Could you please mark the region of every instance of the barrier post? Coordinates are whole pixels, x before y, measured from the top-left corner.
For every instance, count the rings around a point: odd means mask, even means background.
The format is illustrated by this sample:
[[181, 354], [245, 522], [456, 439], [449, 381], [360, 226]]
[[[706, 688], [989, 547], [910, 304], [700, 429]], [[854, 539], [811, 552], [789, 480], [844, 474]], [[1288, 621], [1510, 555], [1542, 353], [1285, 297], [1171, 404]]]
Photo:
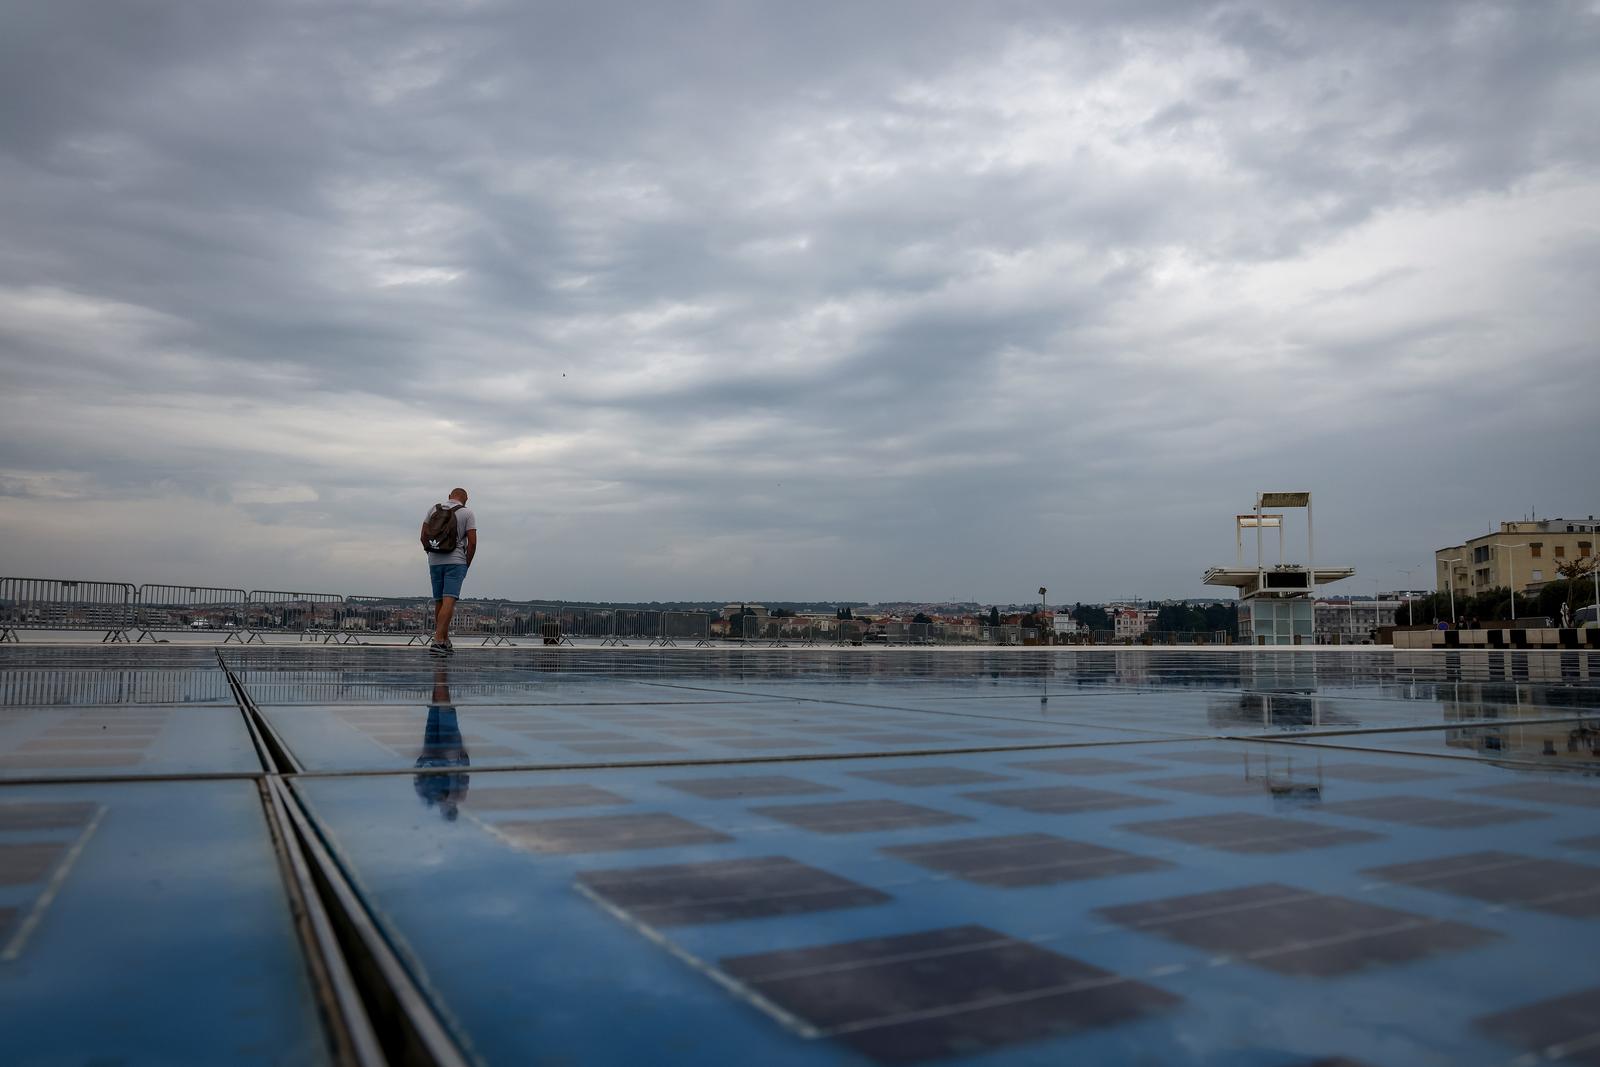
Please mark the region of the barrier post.
[[700, 612], [683, 612], [665, 611], [660, 613], [660, 629], [658, 638], [652, 644], [658, 644], [662, 647], [676, 647], [677, 640], [694, 640], [694, 647], [711, 647], [709, 627], [711, 616]]
[[129, 642], [128, 631], [136, 626], [137, 596], [135, 587], [129, 583], [62, 579], [0, 578], [0, 641], [20, 642], [19, 630], [76, 630], [103, 631], [102, 643]]
[[339, 594], [254, 590], [246, 595], [246, 627], [251, 633], [245, 642], [264, 641], [260, 632], [273, 630], [296, 633], [298, 640], [328, 640], [329, 631], [336, 627], [345, 598]]
[[210, 629], [228, 631], [225, 641], [235, 639], [238, 628], [244, 626], [246, 593], [243, 589], [146, 583], [138, 588], [136, 596], [138, 633], [136, 643], [147, 640], [156, 641], [155, 632], [187, 632]]

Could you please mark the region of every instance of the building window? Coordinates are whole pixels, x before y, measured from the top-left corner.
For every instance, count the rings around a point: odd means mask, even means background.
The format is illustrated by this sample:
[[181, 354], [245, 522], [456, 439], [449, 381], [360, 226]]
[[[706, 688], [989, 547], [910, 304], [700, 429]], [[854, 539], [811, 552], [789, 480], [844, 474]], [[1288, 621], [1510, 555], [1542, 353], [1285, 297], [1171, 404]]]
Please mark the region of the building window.
[[1556, 545], [1554, 548], [1554, 557], [1558, 559], [1565, 558], [1565, 545]]
[[1530, 553], [1533, 558], [1542, 558], [1542, 553], [1543, 543], [1539, 542], [1534, 542], [1529, 545], [1530, 549]]
[[1589, 558], [1592, 554], [1592, 542], [1579, 541], [1578, 546], [1579, 558]]
[[1487, 562], [1489, 557], [1490, 549], [1487, 545], [1473, 549], [1473, 563], [1480, 563]]
[[1533, 569], [1530, 581], [1539, 582], [1543, 580], [1543, 572], [1539, 569]]
[[1480, 568], [1476, 573], [1475, 580], [1475, 584], [1483, 585], [1487, 585], [1489, 580], [1489, 570], [1486, 568]]

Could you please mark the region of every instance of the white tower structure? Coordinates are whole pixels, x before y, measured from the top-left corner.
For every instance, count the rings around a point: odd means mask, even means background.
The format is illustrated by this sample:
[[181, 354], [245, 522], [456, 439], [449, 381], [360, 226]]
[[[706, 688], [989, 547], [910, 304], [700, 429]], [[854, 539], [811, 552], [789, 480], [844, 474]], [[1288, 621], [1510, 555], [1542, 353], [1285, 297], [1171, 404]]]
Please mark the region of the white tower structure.
[[[1233, 568], [1213, 567], [1204, 572], [1205, 584], [1236, 587], [1240, 597], [1239, 616], [1240, 638], [1255, 644], [1309, 644], [1314, 638], [1314, 603], [1318, 586], [1355, 575], [1355, 568], [1316, 566], [1311, 492], [1258, 492], [1253, 512], [1236, 515], [1236, 564]], [[1304, 508], [1306, 516], [1307, 558], [1305, 564], [1284, 562], [1284, 512], [1267, 510], [1272, 509]], [[1278, 562], [1270, 567], [1264, 560], [1263, 530], [1278, 530]], [[1245, 567], [1243, 559], [1244, 531], [1255, 530], [1255, 567]]]

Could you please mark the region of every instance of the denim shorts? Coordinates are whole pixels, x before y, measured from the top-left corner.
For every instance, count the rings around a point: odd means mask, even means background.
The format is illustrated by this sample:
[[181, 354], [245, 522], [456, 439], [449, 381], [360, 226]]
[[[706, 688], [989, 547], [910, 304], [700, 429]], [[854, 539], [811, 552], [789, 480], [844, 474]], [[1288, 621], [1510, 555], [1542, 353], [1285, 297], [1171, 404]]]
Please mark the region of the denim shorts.
[[459, 598], [463, 582], [468, 572], [468, 566], [464, 564], [446, 564], [429, 566], [432, 589], [432, 597], [436, 602], [444, 597]]

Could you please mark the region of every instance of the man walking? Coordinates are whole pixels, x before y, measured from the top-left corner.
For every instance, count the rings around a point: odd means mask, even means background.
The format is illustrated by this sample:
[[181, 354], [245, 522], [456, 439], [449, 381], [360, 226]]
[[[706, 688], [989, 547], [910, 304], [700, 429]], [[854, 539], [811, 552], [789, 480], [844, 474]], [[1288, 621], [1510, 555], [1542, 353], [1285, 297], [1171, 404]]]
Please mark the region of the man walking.
[[434, 505], [424, 519], [420, 537], [428, 556], [432, 594], [435, 612], [435, 629], [430, 651], [438, 656], [454, 652], [448, 635], [456, 603], [477, 547], [476, 515], [467, 507], [468, 495], [464, 488], [452, 489], [448, 500]]

